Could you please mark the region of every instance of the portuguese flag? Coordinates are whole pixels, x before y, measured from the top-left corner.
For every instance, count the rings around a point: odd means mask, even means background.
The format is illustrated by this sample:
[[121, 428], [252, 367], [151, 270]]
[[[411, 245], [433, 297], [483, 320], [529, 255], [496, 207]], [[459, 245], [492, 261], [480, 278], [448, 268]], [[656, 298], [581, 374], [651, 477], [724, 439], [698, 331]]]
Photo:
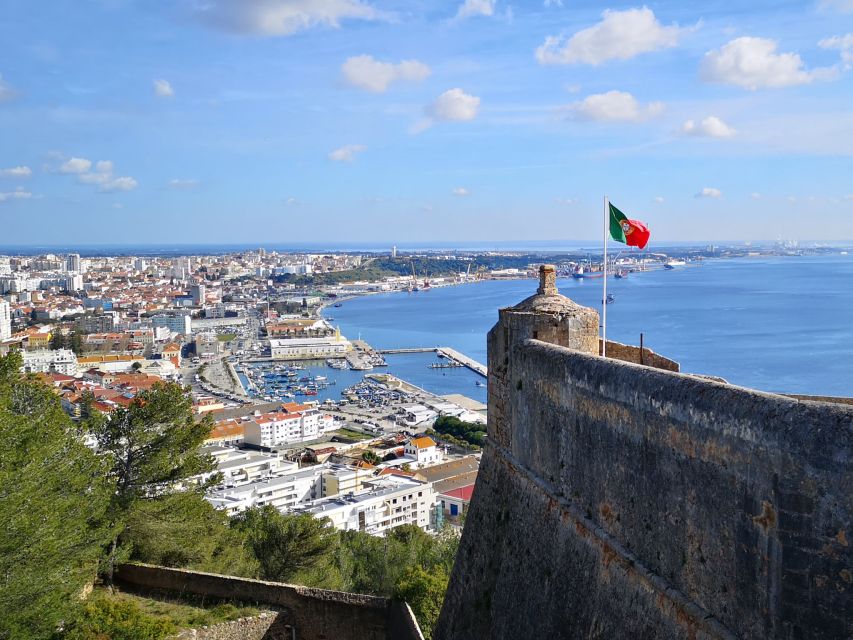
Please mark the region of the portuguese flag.
[[622, 243], [642, 249], [646, 246], [650, 237], [650, 232], [647, 226], [640, 221], [629, 219], [617, 208], [608, 202], [609, 208], [609, 228], [611, 237], [615, 240]]

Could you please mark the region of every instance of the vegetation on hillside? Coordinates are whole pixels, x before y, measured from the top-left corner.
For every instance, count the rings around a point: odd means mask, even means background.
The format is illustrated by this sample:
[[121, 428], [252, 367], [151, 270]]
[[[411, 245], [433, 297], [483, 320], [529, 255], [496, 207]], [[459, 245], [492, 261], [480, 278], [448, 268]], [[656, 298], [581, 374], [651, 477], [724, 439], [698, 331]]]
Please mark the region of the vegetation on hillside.
[[482, 424], [463, 421], [458, 418], [451, 416], [441, 416], [435, 420], [431, 433], [438, 434], [442, 440], [464, 447], [474, 448], [478, 449], [484, 445], [486, 436], [486, 425]]
[[[408, 600], [429, 637], [442, 601], [458, 543], [458, 535], [449, 529], [434, 537], [411, 525], [400, 526], [381, 539], [359, 531], [338, 532], [327, 522], [308, 515], [284, 515], [270, 507], [251, 509], [234, 519], [215, 509], [203, 498], [207, 485], [218, 480], [213, 462], [200, 448], [211, 427], [209, 420], [195, 421], [185, 389], [173, 384], [156, 385], [108, 418], [86, 408], [77, 424], [62, 411], [58, 398], [37, 379], [20, 374], [20, 355], [0, 356], [0, 437], [5, 444], [0, 454], [0, 569], [5, 581], [0, 593], [0, 640], [19, 638], [50, 639], [157, 638], [173, 631], [176, 621], [154, 619], [134, 603], [112, 600], [99, 591], [87, 600], [80, 597], [99, 578], [109, 585], [115, 564], [129, 560], [404, 599]], [[98, 454], [81, 443], [84, 434], [97, 442]]]

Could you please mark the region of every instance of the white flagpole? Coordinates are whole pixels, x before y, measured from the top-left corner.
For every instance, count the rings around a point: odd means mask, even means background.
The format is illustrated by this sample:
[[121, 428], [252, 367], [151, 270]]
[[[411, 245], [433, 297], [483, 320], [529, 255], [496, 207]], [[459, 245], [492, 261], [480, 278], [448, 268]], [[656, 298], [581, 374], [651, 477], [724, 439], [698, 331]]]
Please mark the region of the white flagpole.
[[606, 194], [604, 197], [604, 213], [603, 236], [603, 283], [602, 312], [601, 316], [602, 324], [602, 346], [601, 353], [602, 357], [606, 357], [606, 321], [607, 287], [607, 239], [609, 231], [609, 202]]

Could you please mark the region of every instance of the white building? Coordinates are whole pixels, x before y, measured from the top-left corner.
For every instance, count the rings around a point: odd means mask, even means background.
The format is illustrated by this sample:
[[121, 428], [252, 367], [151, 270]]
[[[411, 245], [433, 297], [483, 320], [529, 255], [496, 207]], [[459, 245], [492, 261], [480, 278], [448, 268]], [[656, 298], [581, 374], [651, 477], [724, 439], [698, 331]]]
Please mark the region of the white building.
[[22, 352], [23, 358], [23, 362], [22, 371], [30, 373], [42, 373], [55, 372], [71, 376], [75, 376], [78, 371], [78, 366], [77, 359], [73, 351], [66, 349], [58, 349], [56, 350], [40, 350], [26, 351]]
[[152, 324], [154, 328], [162, 327], [166, 327], [173, 333], [190, 336], [191, 332], [192, 320], [190, 313], [174, 313], [170, 314], [157, 314], [152, 317]]
[[417, 467], [422, 467], [440, 463], [443, 458], [442, 452], [431, 438], [427, 437], [414, 438], [405, 444], [404, 451], [405, 456], [412, 458], [415, 462]]
[[352, 347], [351, 343], [344, 337], [337, 335], [321, 338], [269, 339], [272, 358], [286, 360], [311, 359], [322, 359], [332, 357], [344, 357], [346, 353], [350, 351]]
[[328, 518], [335, 528], [341, 530], [358, 530], [373, 535], [384, 536], [387, 531], [395, 527], [406, 524], [413, 524], [426, 531], [433, 531], [433, 516], [435, 501], [435, 494], [430, 484], [406, 477], [394, 476], [384, 476], [366, 482], [364, 490], [335, 497], [324, 498], [294, 509], [298, 513], [310, 513], [318, 518]]
[[255, 482], [270, 477], [294, 472], [298, 470], [298, 463], [290, 461], [273, 454], [251, 451], [225, 446], [206, 446], [203, 451], [210, 454], [217, 463], [217, 470], [223, 477], [222, 484], [226, 487], [234, 487]]
[[0, 340], [4, 340], [11, 337], [11, 306], [6, 300], [0, 300]]
[[244, 424], [244, 443], [258, 447], [268, 448], [315, 439], [335, 428], [333, 417], [322, 413], [317, 409], [310, 409], [291, 412], [274, 412], [255, 417]]
[[66, 270], [70, 272], [79, 273], [82, 271], [81, 258], [79, 254], [68, 254], [66, 257]]

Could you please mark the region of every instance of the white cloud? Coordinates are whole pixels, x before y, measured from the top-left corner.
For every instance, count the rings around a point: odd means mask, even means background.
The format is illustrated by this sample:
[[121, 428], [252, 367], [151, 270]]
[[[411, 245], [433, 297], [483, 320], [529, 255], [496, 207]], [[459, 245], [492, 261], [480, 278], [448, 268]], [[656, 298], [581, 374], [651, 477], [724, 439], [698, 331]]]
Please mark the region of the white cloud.
[[837, 76], [837, 69], [830, 67], [805, 70], [803, 62], [799, 55], [794, 53], [776, 53], [777, 43], [771, 39], [752, 37], [741, 37], [730, 41], [718, 50], [713, 50], [706, 53], [701, 66], [701, 74], [704, 80], [711, 82], [735, 85], [751, 90], [762, 88], [776, 88], [806, 84], [816, 80], [827, 80]]
[[390, 84], [397, 81], [420, 81], [428, 77], [431, 73], [430, 68], [425, 64], [416, 60], [404, 60], [397, 64], [379, 61], [368, 55], [363, 55], [348, 58], [344, 63], [341, 68], [345, 81], [352, 86], [372, 92], [379, 93], [385, 92]]
[[543, 6], [547, 8], [554, 7], [563, 7], [563, 0], [544, 0], [543, 5]]
[[696, 193], [694, 197], [699, 198], [711, 198], [716, 199], [722, 197], [722, 192], [716, 188], [706, 187], [697, 193]]
[[845, 70], [853, 69], [853, 33], [849, 33], [843, 36], [835, 36], [821, 40], [818, 44], [820, 48], [829, 49], [838, 49], [840, 52], [842, 63]]
[[153, 82], [153, 89], [155, 94], [159, 97], [170, 97], [174, 96], [174, 91], [171, 85], [167, 80], [163, 79], [155, 79]]
[[4, 79], [1, 73], [0, 76], [0, 102], [8, 101], [13, 99], [18, 96], [18, 92], [2, 80]]
[[339, 27], [343, 20], [376, 20], [388, 18], [385, 14], [359, 0], [214, 0], [197, 4], [197, 16], [208, 24], [224, 30], [248, 35], [271, 36], [286, 36], [320, 25], [335, 28]]
[[195, 179], [173, 179], [169, 181], [168, 185], [171, 189], [182, 190], [186, 190], [195, 188], [199, 185], [199, 181]]
[[484, 16], [488, 17], [494, 15], [496, 0], [464, 0], [463, 4], [459, 6], [455, 18], [459, 20], [477, 16]]
[[428, 109], [428, 115], [437, 120], [460, 121], [464, 121], [473, 120], [478, 114], [481, 98], [467, 94], [461, 88], [455, 88], [444, 92], [436, 100]]
[[623, 11], [607, 10], [602, 13], [602, 20], [595, 25], [577, 32], [567, 39], [563, 36], [548, 36], [543, 44], [536, 49], [535, 55], [540, 64], [586, 64], [597, 65], [608, 60], [626, 60], [644, 53], [675, 47], [681, 35], [689, 30], [674, 25], [664, 26], [658, 21], [651, 9], [643, 7]]
[[462, 197], [468, 196], [470, 193], [468, 189], [463, 187], [457, 187], [452, 190], [453, 195], [457, 196]]
[[853, 194], [849, 194], [844, 197], [844, 200], [849, 201], [853, 201]]
[[329, 153], [328, 158], [333, 161], [342, 162], [353, 162], [357, 153], [363, 152], [368, 148], [364, 145], [358, 144], [350, 144], [336, 149]]
[[0, 169], [0, 177], [17, 178], [29, 178], [32, 174], [32, 170], [27, 166], [17, 166], [12, 168], [4, 169]]
[[0, 202], [2, 202], [19, 199], [29, 199], [32, 197], [32, 193], [24, 190], [24, 189], [20, 187], [13, 192], [0, 192]]
[[757, 192], [754, 192], [749, 195], [750, 199], [755, 200], [759, 200], [762, 198], [762, 194], [761, 194]]
[[114, 166], [111, 160], [101, 160], [94, 164], [94, 171], [92, 171], [93, 163], [90, 159], [72, 157], [61, 164], [59, 168], [60, 173], [77, 175], [78, 181], [83, 184], [97, 185], [100, 192], [129, 191], [135, 189], [139, 184], [134, 178], [126, 176], [120, 177], [114, 177]]
[[555, 198], [555, 203], [562, 205], [569, 206], [577, 204], [580, 200], [577, 198], [572, 198], [559, 197]]
[[60, 173], [71, 174], [83, 174], [89, 171], [93, 163], [89, 159], [72, 157], [62, 164], [59, 169]]
[[715, 116], [709, 116], [698, 122], [692, 120], [688, 120], [682, 125], [681, 132], [685, 135], [700, 137], [727, 138], [736, 135], [736, 130], [731, 127], [719, 118]]
[[615, 90], [600, 94], [594, 94], [587, 97], [583, 100], [569, 105], [568, 109], [575, 117], [582, 120], [605, 121], [638, 122], [643, 121], [661, 114], [666, 106], [661, 102], [652, 102], [642, 106], [630, 93]]
[[661, 204], [664, 202], [664, 198], [661, 196], [657, 196], [653, 198], [653, 202], [656, 204]]
[[133, 190], [138, 186], [138, 182], [133, 177], [120, 177], [116, 178], [113, 178], [102, 184], [100, 191], [104, 192], [127, 191]]

